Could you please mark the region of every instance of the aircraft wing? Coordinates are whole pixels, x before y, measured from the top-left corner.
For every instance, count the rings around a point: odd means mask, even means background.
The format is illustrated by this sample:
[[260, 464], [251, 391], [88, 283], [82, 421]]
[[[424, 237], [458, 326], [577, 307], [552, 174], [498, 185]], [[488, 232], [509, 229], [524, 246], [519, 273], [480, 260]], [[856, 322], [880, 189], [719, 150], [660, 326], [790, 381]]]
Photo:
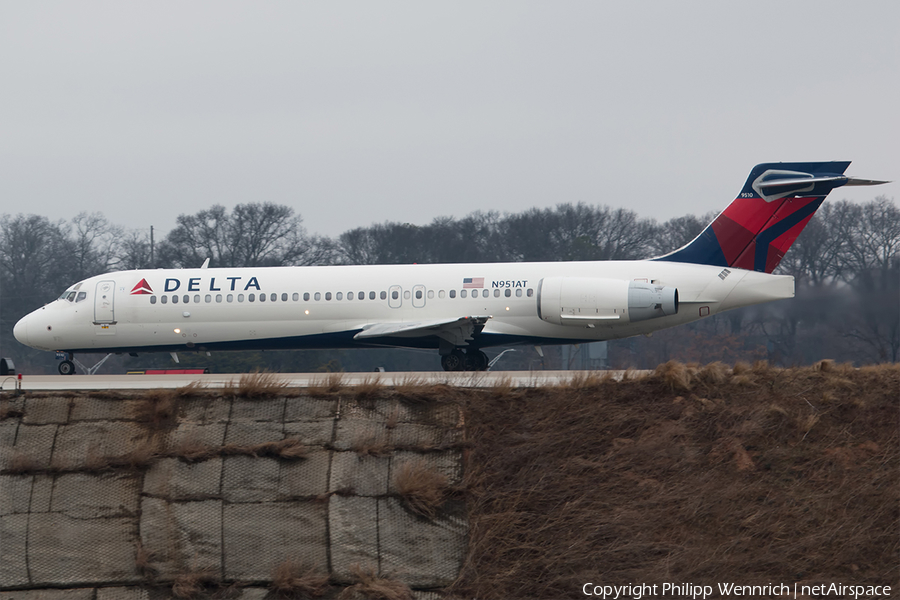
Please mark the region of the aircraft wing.
[[416, 337], [437, 336], [456, 346], [465, 346], [474, 336], [482, 330], [485, 324], [491, 316], [468, 316], [450, 319], [440, 319], [421, 321], [368, 324], [358, 333], [353, 338], [362, 340], [368, 338], [391, 337]]

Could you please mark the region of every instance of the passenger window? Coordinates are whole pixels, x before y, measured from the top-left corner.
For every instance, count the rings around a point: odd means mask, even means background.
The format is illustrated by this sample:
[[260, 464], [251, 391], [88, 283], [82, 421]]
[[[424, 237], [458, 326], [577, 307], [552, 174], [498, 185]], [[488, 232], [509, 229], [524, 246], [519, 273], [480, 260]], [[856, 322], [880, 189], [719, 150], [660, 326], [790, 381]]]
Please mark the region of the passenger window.
[[[259, 301], [261, 302], [265, 302], [266, 300], [266, 295], [261, 293], [259, 296]], [[253, 295], [252, 293], [251, 296]]]
[[[248, 301], [251, 302], [255, 302], [255, 295], [254, 293], [250, 293], [248, 296]], [[240, 295], [239, 297], [239, 302], [240, 300]]]
[[522, 297], [522, 290], [521, 288], [517, 288], [516, 291], [516, 297]]
[[166, 304], [167, 302], [167, 297], [162, 295], [160, 300], [162, 304]]
[[360, 291], [358, 294], [358, 299], [360, 300], [364, 300], [365, 298], [365, 293], [364, 291]]
[[200, 295], [198, 294], [199, 295], [194, 295], [193, 302], [196, 303], [200, 303]]
[[[274, 302], [277, 301], [277, 294], [275, 293], [271, 293], [270, 296], [270, 301]], [[286, 301], [286, 295], [285, 293], [285, 298], [284, 298]]]
[[288, 300], [288, 294], [283, 292], [281, 298], [282, 302], [287, 302]]
[[511, 289], [507, 288], [504, 293], [504, 296], [508, 298], [509, 297], [511, 297]]
[[527, 297], [532, 297], [533, 295], [533, 289], [531, 288], [530, 287], [527, 291]]
[[464, 289], [460, 291], [460, 297], [462, 298], [466, 298], [468, 293], [466, 289]]
[[397, 299], [399, 298], [399, 292], [397, 291], [393, 291], [392, 294], [392, 299], [396, 300]]
[[416, 299], [422, 299], [423, 295], [423, 294], [421, 290], [417, 290], [416, 293]]
[[[239, 302], [243, 302], [244, 300], [244, 295], [242, 294], [238, 294], [237, 297], [237, 301]], [[252, 294], [251, 295], [252, 297]]]
[[190, 296], [185, 294], [182, 299], [185, 304], [190, 302]]
[[295, 292], [292, 295], [292, 300], [296, 302], [297, 301], [299, 301], [299, 293]]
[[449, 295], [451, 299], [456, 297], [456, 290], [450, 290], [449, 293]]
[[428, 299], [433, 299], [434, 297], [434, 291], [432, 290], [428, 290], [427, 295]]
[[229, 303], [233, 302], [233, 296], [232, 294], [228, 294], [226, 297], [226, 301]]
[[221, 294], [217, 294], [216, 297], [216, 301], [217, 303], [221, 303], [223, 299], [223, 297]]
[[86, 296], [86, 292], [79, 292], [76, 299], [76, 303], [85, 300]]
[[155, 304], [157, 303], [157, 299], [155, 296], [151, 296], [150, 299], [150, 304]]
[[500, 297], [500, 289], [494, 289], [494, 294], [493, 292], [494, 297]]
[[375, 300], [376, 298], [376, 294], [374, 291], [370, 291], [369, 295], [369, 299], [371, 300]]
[[485, 289], [482, 291], [482, 295], [485, 299], [486, 298], [489, 296], [489, 290]]
[[335, 295], [335, 299], [339, 301], [342, 300], [343, 296], [342, 292], [337, 292]]
[[444, 290], [440, 290], [438, 293], [438, 297], [441, 299], [444, 299], [445, 297], [445, 292]]
[[310, 299], [310, 295], [307, 291], [307, 293], [304, 293], [303, 296], [304, 301], [309, 301]]
[[321, 293], [319, 292], [315, 292], [314, 296], [314, 300], [316, 301], [320, 301], [321, 299]]
[[177, 304], [179, 300], [179, 298], [177, 295], [173, 295], [172, 298], [172, 302], [173, 304]]
[[[386, 293], [385, 291], [381, 291], [380, 294], [380, 298], [381, 300], [385, 300], [387, 297]], [[396, 299], [396, 296], [395, 297]]]
[[405, 290], [403, 294], [404, 299], [408, 299], [410, 298], [410, 294], [409, 290]]
[[211, 303], [212, 301], [212, 296], [209, 294], [208, 293], [205, 297], [205, 302], [207, 303]]
[[325, 295], [325, 299], [326, 301], [330, 301], [332, 298], [332, 293], [330, 292], [326, 292]]

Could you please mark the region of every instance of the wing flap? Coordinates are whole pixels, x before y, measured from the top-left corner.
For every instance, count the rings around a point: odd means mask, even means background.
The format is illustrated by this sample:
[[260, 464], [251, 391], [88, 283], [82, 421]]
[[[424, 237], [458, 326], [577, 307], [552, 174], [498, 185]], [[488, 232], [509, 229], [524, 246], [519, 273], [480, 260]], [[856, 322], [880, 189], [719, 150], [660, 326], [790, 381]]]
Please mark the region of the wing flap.
[[384, 337], [417, 337], [436, 336], [443, 339], [456, 346], [462, 346], [467, 345], [467, 341], [473, 339], [474, 334], [479, 333], [490, 316], [480, 316], [476, 315], [454, 318], [407, 322], [379, 323], [365, 326], [362, 331], [355, 335], [354, 339], [366, 339]]

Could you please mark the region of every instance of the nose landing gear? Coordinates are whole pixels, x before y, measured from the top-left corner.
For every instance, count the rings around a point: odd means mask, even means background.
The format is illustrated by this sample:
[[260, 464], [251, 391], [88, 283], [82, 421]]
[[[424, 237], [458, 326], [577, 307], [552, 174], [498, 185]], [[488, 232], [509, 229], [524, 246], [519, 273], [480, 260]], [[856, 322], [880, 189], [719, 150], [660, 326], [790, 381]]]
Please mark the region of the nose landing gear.
[[112, 354], [108, 354], [92, 367], [87, 367], [77, 360], [72, 352], [64, 353], [60, 352], [57, 356], [65, 358], [58, 364], [58, 372], [62, 375], [71, 375], [75, 374], [75, 365], [77, 364], [80, 369], [89, 375], [95, 374], [100, 367], [109, 359]]

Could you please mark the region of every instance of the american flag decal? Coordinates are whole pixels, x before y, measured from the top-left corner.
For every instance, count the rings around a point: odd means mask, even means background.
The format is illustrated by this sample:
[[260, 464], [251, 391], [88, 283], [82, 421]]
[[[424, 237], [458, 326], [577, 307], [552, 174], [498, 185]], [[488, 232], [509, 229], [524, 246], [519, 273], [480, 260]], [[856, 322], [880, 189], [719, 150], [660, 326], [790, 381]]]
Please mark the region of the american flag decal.
[[484, 288], [484, 277], [471, 277], [469, 278], [463, 278], [463, 289], [474, 288]]

